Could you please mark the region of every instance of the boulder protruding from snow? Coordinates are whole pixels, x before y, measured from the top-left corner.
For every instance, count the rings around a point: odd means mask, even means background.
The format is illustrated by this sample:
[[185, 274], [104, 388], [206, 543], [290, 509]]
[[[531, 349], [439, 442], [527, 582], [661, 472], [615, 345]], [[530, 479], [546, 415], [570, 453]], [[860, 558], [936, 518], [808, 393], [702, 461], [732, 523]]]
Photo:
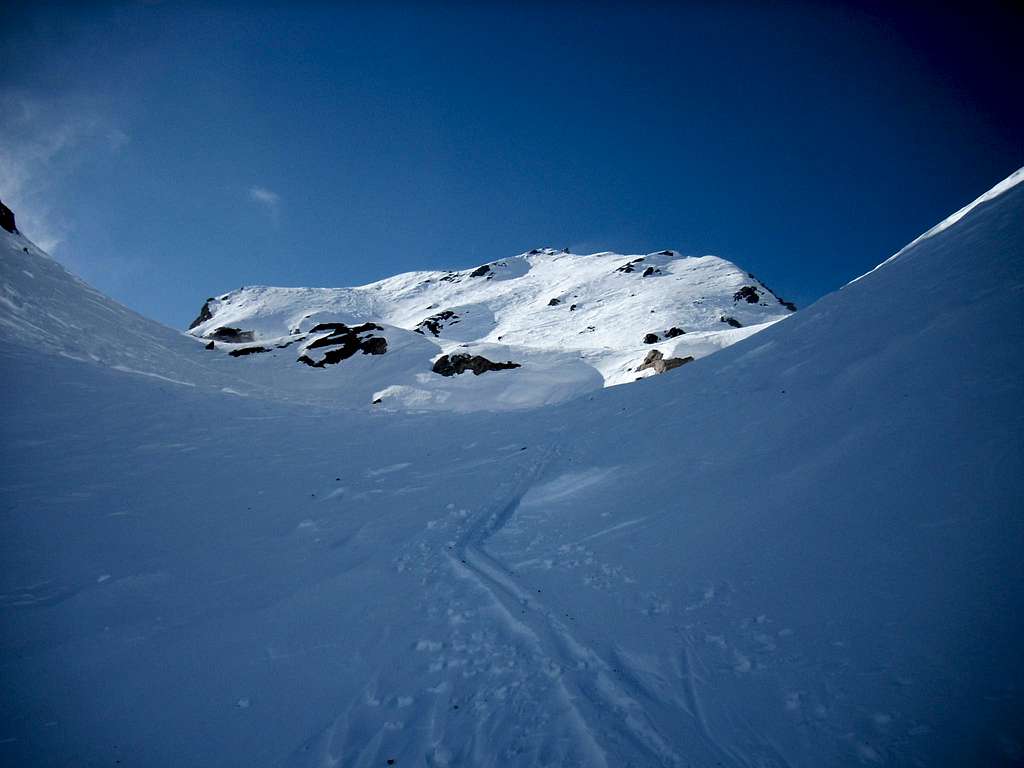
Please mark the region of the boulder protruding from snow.
[[654, 333], [647, 333], [643, 338], [643, 344], [653, 344], [659, 342], [659, 336]]
[[653, 369], [658, 374], [677, 368], [694, 360], [692, 356], [669, 358], [665, 358], [663, 353], [659, 350], [656, 349], [649, 351], [642, 364], [637, 367], [637, 372], [649, 369]]
[[724, 315], [720, 317], [720, 322], [727, 324], [734, 328], [742, 328], [744, 325], [734, 318], [730, 316], [724, 316]]
[[461, 374], [468, 370], [477, 375], [490, 371], [494, 371], [519, 368], [520, 364], [509, 361], [503, 362], [495, 362], [478, 355], [471, 355], [467, 353], [458, 353], [451, 355], [443, 355], [433, 364], [432, 371], [443, 376], [451, 376]]
[[204, 334], [207, 339], [231, 343], [247, 343], [255, 340], [255, 336], [253, 331], [246, 331], [232, 327], [222, 326]]
[[228, 354], [232, 357], [239, 357], [253, 354], [262, 353], [269, 351], [266, 347], [260, 346], [254, 346], [252, 347], [245, 347], [231, 350]]

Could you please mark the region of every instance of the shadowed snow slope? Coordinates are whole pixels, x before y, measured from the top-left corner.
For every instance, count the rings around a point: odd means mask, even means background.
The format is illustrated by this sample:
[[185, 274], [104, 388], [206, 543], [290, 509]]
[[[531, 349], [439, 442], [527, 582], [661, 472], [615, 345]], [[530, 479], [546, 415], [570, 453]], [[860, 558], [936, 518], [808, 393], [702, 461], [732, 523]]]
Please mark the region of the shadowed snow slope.
[[326, 410], [129, 375], [13, 342], [5, 325], [2, 512], [0, 760], [10, 765], [285, 766], [345, 765], [628, 766], [1013, 765], [1023, 758], [1021, 630], [1024, 464], [1021, 451], [1024, 312], [1024, 186], [1015, 183], [841, 291], [718, 354], [638, 385], [601, 390], [560, 406], [513, 413], [405, 413]]

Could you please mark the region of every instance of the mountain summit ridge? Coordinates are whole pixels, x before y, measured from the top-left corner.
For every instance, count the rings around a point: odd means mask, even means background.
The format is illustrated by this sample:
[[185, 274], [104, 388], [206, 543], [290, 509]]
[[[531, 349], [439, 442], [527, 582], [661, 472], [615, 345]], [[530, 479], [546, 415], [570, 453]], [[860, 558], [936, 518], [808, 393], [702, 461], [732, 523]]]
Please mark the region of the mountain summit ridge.
[[[751, 274], [717, 256], [686, 257], [671, 249], [640, 255], [612, 253], [577, 254], [551, 248], [537, 249], [460, 271], [413, 271], [351, 288], [318, 288], [247, 286], [206, 300], [188, 333], [236, 357], [246, 357], [245, 366], [266, 368], [284, 386], [304, 386], [295, 375], [282, 373], [281, 366], [303, 361], [305, 350], [324, 341], [313, 329], [323, 324], [380, 325], [381, 355], [406, 354], [409, 358], [400, 376], [392, 367], [391, 380], [377, 376], [374, 363], [361, 364], [364, 375], [379, 383], [371, 399], [390, 407], [488, 409], [551, 404], [596, 388], [630, 382], [665, 370], [648, 364], [652, 351], [668, 359], [691, 360], [702, 358], [788, 316], [796, 309]], [[485, 384], [449, 383], [430, 373], [438, 360], [454, 354], [515, 363]], [[275, 353], [280, 361], [272, 366], [260, 354], [294, 345], [294, 353]], [[351, 381], [336, 378], [338, 384], [349, 390]], [[335, 362], [351, 365], [347, 354]]]

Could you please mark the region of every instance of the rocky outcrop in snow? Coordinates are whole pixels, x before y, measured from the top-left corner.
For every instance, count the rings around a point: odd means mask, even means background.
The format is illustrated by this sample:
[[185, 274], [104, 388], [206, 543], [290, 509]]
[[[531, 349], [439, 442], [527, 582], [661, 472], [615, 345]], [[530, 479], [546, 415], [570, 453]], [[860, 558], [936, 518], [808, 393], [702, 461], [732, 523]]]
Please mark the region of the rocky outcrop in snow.
[[[303, 351], [297, 361], [313, 368], [320, 368], [338, 363], [351, 357], [358, 352], [367, 355], [384, 355], [388, 349], [385, 337], [373, 335], [373, 331], [383, 331], [382, 327], [372, 322], [350, 327], [342, 323], [320, 323], [311, 329], [310, 334], [324, 332], [328, 332], [304, 346]], [[310, 350], [324, 349], [323, 355], [310, 356]]]
[[18, 234], [15, 221], [15, 216], [12, 210], [5, 205], [1, 200], [0, 202], [0, 227], [10, 233], [14, 234]]
[[470, 370], [475, 376], [486, 372], [521, 368], [519, 364], [510, 361], [502, 362], [494, 362], [480, 355], [458, 354], [444, 355], [433, 364], [432, 371], [443, 376], [452, 376], [461, 374]]
[[637, 372], [652, 369], [658, 374], [677, 368], [694, 360], [692, 356], [665, 358], [663, 353], [659, 350], [655, 349], [649, 352], [641, 365], [636, 368]]

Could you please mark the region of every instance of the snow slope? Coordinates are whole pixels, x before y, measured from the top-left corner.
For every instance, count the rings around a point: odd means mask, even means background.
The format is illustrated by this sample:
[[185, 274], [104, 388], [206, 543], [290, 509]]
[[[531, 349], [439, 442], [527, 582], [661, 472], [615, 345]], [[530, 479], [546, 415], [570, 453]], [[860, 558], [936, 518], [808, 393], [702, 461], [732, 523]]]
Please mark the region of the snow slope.
[[3, 325], [2, 514], [0, 518], [0, 761], [14, 765], [280, 766], [531, 765], [624, 766], [1015, 765], [1024, 757], [1022, 630], [1024, 457], [1022, 451], [1024, 189], [1020, 172], [1001, 191], [868, 275], [783, 322], [675, 373], [548, 407], [511, 413], [351, 411], [226, 394], [123, 373], [13, 341]]
[[185, 386], [212, 385], [217, 381], [216, 374], [208, 368], [201, 348], [175, 331], [143, 317], [104, 296], [71, 274], [21, 234], [0, 231], [0, 328], [5, 345], [17, 344], [42, 354], [56, 354], [71, 359], [95, 363], [127, 373], [167, 379]]
[[[227, 327], [249, 334], [245, 343], [214, 343], [222, 354], [210, 356], [223, 370], [236, 369], [279, 390], [301, 394], [312, 388], [357, 405], [379, 400], [384, 407], [457, 410], [523, 408], [563, 401], [603, 386], [627, 382], [654, 374], [636, 369], [653, 348], [667, 357], [704, 357], [789, 315], [793, 307], [732, 263], [713, 256], [685, 258], [672, 250], [635, 257], [609, 253], [580, 255], [545, 249], [536, 250], [460, 272], [412, 272], [360, 287], [334, 289], [247, 287], [208, 300], [190, 332], [204, 341], [217, 338], [217, 329]], [[310, 330], [327, 322], [380, 324], [389, 352], [368, 360], [359, 355], [317, 371], [295, 362], [318, 336]], [[486, 375], [446, 378], [430, 371], [434, 358], [459, 353], [482, 355], [491, 360], [517, 362], [521, 368]], [[224, 355], [256, 347], [269, 350], [236, 359]]]

